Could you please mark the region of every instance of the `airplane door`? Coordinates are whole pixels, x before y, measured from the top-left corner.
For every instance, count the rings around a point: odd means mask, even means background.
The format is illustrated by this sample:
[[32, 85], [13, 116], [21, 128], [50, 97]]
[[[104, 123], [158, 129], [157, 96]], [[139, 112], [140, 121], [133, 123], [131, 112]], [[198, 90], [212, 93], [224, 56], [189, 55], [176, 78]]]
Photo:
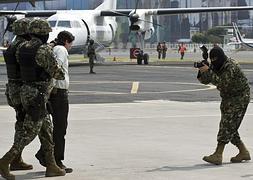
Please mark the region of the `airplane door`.
[[81, 23], [77, 21], [72, 21], [71, 24], [71, 26], [73, 30], [73, 34], [75, 37], [74, 45], [75, 43], [75, 45], [81, 47], [79, 48], [83, 48], [83, 47], [86, 43], [88, 35], [87, 29], [81, 26], [83, 25], [79, 24]]

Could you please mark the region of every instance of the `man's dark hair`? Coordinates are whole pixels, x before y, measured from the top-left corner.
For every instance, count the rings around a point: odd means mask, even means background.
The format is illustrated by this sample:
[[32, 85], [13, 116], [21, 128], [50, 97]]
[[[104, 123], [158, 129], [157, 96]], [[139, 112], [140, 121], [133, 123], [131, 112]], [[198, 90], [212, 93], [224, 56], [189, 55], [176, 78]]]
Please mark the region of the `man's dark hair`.
[[71, 33], [67, 31], [62, 31], [58, 34], [57, 38], [56, 42], [57, 40], [57, 45], [65, 45], [66, 40], [69, 44], [70, 43], [73, 42], [75, 38], [72, 34], [73, 33]]

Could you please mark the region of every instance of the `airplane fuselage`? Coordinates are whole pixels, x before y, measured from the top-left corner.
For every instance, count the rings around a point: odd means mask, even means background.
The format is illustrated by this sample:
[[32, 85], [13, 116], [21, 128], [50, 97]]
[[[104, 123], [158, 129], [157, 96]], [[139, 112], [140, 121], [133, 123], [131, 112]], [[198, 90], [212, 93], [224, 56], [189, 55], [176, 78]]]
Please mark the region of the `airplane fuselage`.
[[112, 42], [115, 36], [116, 31], [117, 27], [117, 24], [114, 17], [103, 17], [99, 16], [100, 11], [92, 10], [82, 10], [78, 11], [59, 11], [54, 15], [50, 16], [48, 19], [53, 31], [50, 33], [49, 40], [50, 41], [54, 40], [57, 37], [58, 33], [64, 30], [71, 32], [75, 37], [75, 41], [73, 42], [72, 51], [76, 51], [84, 49], [87, 44], [89, 39], [93, 39], [97, 42], [104, 46], [109, 46]]

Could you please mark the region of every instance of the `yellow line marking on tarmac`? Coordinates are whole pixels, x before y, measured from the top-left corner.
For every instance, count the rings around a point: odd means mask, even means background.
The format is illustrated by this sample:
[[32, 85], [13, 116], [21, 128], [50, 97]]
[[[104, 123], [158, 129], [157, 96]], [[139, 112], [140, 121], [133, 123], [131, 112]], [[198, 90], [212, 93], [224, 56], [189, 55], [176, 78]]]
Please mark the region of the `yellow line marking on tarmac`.
[[139, 82], [133, 82], [132, 85], [131, 94], [137, 94], [139, 87]]

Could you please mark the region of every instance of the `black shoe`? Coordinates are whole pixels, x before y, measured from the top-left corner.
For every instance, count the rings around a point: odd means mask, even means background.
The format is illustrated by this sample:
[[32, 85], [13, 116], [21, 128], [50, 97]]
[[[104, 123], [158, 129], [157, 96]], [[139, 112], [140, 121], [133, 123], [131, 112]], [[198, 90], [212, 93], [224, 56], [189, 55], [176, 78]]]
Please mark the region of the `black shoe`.
[[62, 162], [63, 161], [57, 161], [57, 165], [62, 169], [64, 169], [66, 173], [72, 173], [73, 171], [73, 169], [65, 166]]
[[88, 72], [91, 74], [97, 74], [93, 71]]
[[35, 156], [39, 161], [39, 162], [42, 166], [46, 167], [46, 163], [45, 158], [41, 151], [38, 151], [35, 155]]

